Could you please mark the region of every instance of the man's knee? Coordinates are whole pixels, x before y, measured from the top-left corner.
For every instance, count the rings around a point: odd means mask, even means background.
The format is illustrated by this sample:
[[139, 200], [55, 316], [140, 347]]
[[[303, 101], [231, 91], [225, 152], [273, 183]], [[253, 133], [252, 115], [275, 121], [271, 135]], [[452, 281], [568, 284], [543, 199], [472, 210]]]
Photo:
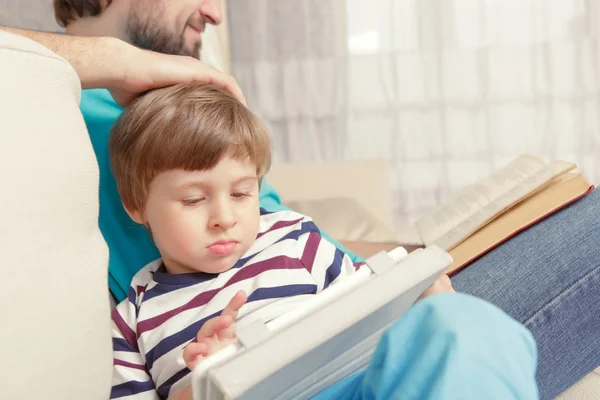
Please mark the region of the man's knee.
[[418, 329], [422, 334], [423, 351], [428, 353], [427, 363], [434, 365], [438, 371], [446, 371], [440, 379], [465, 382], [466, 386], [462, 390], [460, 395], [470, 399], [489, 389], [496, 392], [491, 398], [513, 398], [504, 396], [513, 395], [523, 399], [537, 398], [537, 387], [535, 381], [537, 358], [536, 343], [531, 333], [521, 324], [492, 304], [468, 295], [456, 293], [434, 295], [418, 302], [411, 311], [420, 319]]
[[372, 364], [365, 377], [370, 386], [379, 390], [380, 398], [389, 398], [394, 391], [402, 392], [404, 398], [467, 399], [537, 399], [538, 393], [535, 379], [537, 356], [535, 341], [527, 329], [498, 308], [480, 299], [465, 294], [449, 293], [435, 295], [419, 301], [384, 334], [374, 355]]
[[430, 330], [435, 336], [443, 336], [455, 343], [471, 347], [479, 345], [489, 348], [490, 343], [496, 346], [496, 351], [507, 350], [512, 351], [518, 345], [531, 358], [535, 360], [537, 354], [535, 341], [531, 333], [524, 326], [497, 307], [488, 302], [469, 295], [459, 293], [436, 294], [418, 302], [414, 306], [412, 311], [420, 315], [422, 327], [426, 330]]

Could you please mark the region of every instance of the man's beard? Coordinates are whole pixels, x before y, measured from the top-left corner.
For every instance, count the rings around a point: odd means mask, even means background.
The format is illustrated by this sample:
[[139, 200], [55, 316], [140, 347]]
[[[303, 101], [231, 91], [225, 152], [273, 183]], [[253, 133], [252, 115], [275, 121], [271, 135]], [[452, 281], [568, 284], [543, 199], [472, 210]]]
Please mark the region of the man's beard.
[[191, 52], [185, 45], [185, 40], [182, 31], [179, 36], [160, 26], [160, 19], [151, 14], [143, 15], [143, 12], [139, 12], [137, 7], [130, 11], [129, 19], [129, 23], [127, 27], [127, 34], [131, 44], [141, 48], [165, 54], [190, 56], [196, 58], [200, 58], [200, 50], [201, 42], [199, 42]]

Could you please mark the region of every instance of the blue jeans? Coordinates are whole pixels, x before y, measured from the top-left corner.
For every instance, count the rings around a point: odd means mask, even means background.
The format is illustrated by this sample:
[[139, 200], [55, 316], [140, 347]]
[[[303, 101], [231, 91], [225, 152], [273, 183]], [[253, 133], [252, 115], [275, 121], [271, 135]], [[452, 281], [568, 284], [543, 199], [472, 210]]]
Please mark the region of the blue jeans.
[[508, 315], [489, 303], [464, 294], [438, 294], [420, 301], [384, 333], [367, 369], [348, 377], [315, 396], [312, 400], [389, 400], [393, 399], [414, 400], [430, 399], [435, 400], [534, 400], [538, 398], [537, 386], [535, 382], [536, 352], [535, 342], [530, 332]]
[[536, 339], [539, 355], [537, 378], [541, 399], [551, 399], [600, 365], [600, 190], [596, 190], [584, 198], [526, 230], [484, 256], [452, 278], [453, 284], [457, 291], [468, 293], [493, 303], [526, 326]]

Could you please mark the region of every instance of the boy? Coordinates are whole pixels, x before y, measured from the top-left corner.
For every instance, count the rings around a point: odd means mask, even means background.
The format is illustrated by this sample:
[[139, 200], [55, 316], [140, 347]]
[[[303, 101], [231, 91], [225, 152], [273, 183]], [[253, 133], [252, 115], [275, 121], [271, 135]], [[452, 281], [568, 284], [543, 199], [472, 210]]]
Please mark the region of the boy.
[[309, 295], [315, 294], [358, 269], [349, 257], [321, 237], [318, 229], [309, 218], [291, 211], [267, 213], [259, 209], [258, 195], [260, 182], [270, 168], [270, 134], [251, 112], [227, 92], [212, 85], [193, 83], [153, 91], [137, 100], [124, 112], [112, 131], [110, 142], [111, 165], [124, 206], [131, 218], [149, 230], [163, 258], [146, 266], [133, 279], [128, 298], [113, 311], [114, 376], [111, 398], [138, 394], [149, 398], [174, 396], [190, 396], [189, 382], [186, 377], [198, 361], [234, 341], [234, 320], [250, 313], [266, 322], [294, 307]]
[[[257, 118], [227, 92], [211, 85], [194, 83], [153, 91], [134, 102], [116, 124], [110, 140], [111, 163], [124, 206], [133, 220], [147, 228], [160, 251], [161, 259], [149, 264], [133, 278], [128, 297], [113, 312], [114, 371], [111, 398], [146, 399], [192, 399], [189, 372], [199, 361], [234, 341], [234, 324], [242, 325], [249, 314], [266, 322], [295, 307], [305, 299], [354, 272], [360, 266], [322, 237], [310, 219], [291, 211], [267, 213], [258, 208], [258, 185], [268, 171], [270, 163], [270, 136]], [[447, 295], [420, 302], [385, 332], [367, 369], [344, 379], [317, 395], [316, 400], [351, 398], [390, 399], [394, 398], [479, 399], [484, 394], [490, 398], [536, 398], [535, 373], [535, 344], [526, 329], [490, 305], [464, 295]], [[424, 295], [453, 291], [448, 278], [444, 275]], [[468, 378], [469, 384], [455, 384]]]

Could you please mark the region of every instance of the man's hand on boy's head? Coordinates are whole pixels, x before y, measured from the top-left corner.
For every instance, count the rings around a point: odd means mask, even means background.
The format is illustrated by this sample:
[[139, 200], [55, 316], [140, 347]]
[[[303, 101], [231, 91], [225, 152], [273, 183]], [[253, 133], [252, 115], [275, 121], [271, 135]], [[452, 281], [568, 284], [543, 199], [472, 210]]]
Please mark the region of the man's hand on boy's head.
[[187, 83], [197, 81], [215, 84], [229, 91], [244, 104], [246, 103], [243, 93], [233, 77], [225, 73], [209, 67], [193, 57], [168, 55], [136, 48], [122, 42], [121, 45], [125, 47], [120, 53], [120, 59], [113, 61], [120, 64], [122, 69], [114, 81], [109, 84], [107, 88], [117, 103], [124, 107], [138, 96], [150, 90], [182, 83]]
[[184, 348], [183, 357], [187, 367], [191, 370], [204, 358], [237, 341], [235, 334], [235, 324], [240, 308], [246, 303], [247, 299], [245, 292], [239, 290], [219, 316], [212, 318], [204, 323], [197, 335], [197, 342], [191, 342]]

